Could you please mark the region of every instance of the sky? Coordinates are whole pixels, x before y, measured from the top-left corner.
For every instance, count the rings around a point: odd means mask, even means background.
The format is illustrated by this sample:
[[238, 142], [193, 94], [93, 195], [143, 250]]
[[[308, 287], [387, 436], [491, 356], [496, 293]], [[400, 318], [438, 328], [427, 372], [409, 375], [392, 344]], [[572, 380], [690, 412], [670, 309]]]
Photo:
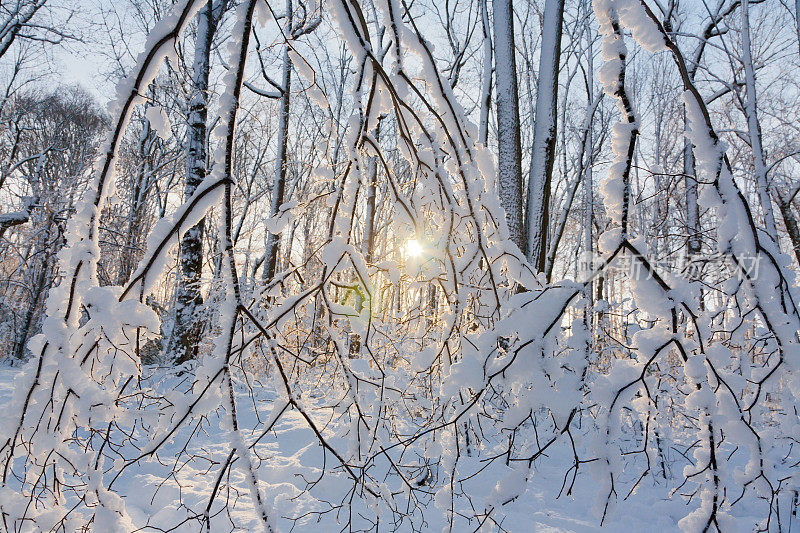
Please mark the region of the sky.
[[[115, 96], [116, 77], [109, 75], [113, 66], [110, 58], [112, 38], [109, 34], [106, 23], [114, 25], [115, 20], [125, 25], [131, 46], [141, 45], [138, 40], [141, 36], [135, 35], [135, 25], [131, 23], [130, 4], [129, 0], [55, 0], [54, 6], [59, 7], [53, 12], [63, 20], [71, 12], [70, 24], [75, 28], [75, 32], [80, 38], [50, 48], [50, 67], [54, 72], [53, 83], [68, 85], [78, 84], [95, 96], [102, 105], [106, 104]], [[124, 49], [124, 43], [116, 39], [119, 50]], [[109, 16], [109, 12], [116, 12], [117, 16]]]
[[94, 51], [91, 45], [72, 46], [70, 50], [62, 49], [54, 55], [54, 66], [59, 83], [66, 85], [80, 85], [96, 97], [101, 104], [106, 104], [113, 93], [114, 80], [109, 80], [106, 74], [107, 66], [106, 59]]

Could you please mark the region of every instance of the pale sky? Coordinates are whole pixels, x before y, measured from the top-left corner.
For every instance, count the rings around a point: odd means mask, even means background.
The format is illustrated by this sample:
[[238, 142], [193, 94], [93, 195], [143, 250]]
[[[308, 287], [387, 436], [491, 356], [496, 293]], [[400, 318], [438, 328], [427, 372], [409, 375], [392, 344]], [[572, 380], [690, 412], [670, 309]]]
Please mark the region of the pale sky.
[[98, 54], [92, 52], [91, 47], [81, 45], [80, 49], [70, 50], [63, 49], [56, 53], [54, 58], [57, 77], [60, 82], [67, 85], [77, 84], [91, 92], [104, 106], [113, 94], [115, 80], [109, 80], [105, 73], [107, 69], [105, 58]]

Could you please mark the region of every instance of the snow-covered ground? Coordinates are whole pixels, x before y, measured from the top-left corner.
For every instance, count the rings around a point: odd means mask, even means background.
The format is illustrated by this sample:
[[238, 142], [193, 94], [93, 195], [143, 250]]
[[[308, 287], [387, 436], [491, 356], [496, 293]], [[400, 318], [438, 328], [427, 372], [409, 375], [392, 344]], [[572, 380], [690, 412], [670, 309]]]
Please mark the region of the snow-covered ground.
[[[327, 531], [375, 529], [375, 516], [390, 522], [392, 513], [386, 508], [386, 498], [379, 503], [357, 488], [353, 498], [353, 480], [344, 473], [330, 453], [326, 453], [302, 416], [295, 410], [286, 410], [272, 430], [252, 446], [260, 491], [273, 523], [279, 531]], [[521, 532], [536, 531], [678, 531], [678, 521], [690, 511], [681, 495], [668, 498], [665, 486], [654, 485], [649, 476], [601, 526], [597, 508], [597, 486], [590, 474], [590, 465], [582, 465], [571, 495], [559, 494], [570, 463], [564, 449], [553, 448], [553, 455], [538, 459], [524, 495], [494, 509], [484, 524], [485, 530]], [[217, 482], [218, 475], [231, 451], [229, 432], [217, 413], [201, 424], [186, 423], [157, 454], [128, 467], [112, 487], [122, 497], [135, 530], [202, 531], [201, 519]], [[454, 531], [473, 531], [480, 527], [476, 516], [496, 502], [505, 485], [520, 479], [520, 474], [497, 460], [477, 476], [469, 476], [485, 467], [485, 457], [477, 454], [459, 459], [456, 478], [464, 479], [459, 490], [471, 498], [457, 498]], [[231, 470], [222, 479], [211, 508], [211, 531], [259, 531], [263, 529], [254, 509], [244, 469], [236, 459]], [[236, 389], [239, 420], [248, 444], [257, 440], [266, 421], [275, 413], [275, 395], [267, 386], [251, 384], [250, 390], [242, 384]], [[432, 496], [403, 524], [378, 523], [378, 530], [423, 531], [448, 531], [447, 504]], [[334, 449], [347, 450], [350, 440], [342, 435], [348, 430], [342, 422], [320, 418], [315, 420]], [[7, 405], [19, 370], [3, 366], [0, 370], [0, 405]], [[749, 510], [757, 514], [764, 509], [737, 507], [734, 528], [749, 532], [757, 518], [745, 516]], [[641, 471], [637, 469], [619, 479], [621, 501]], [[163, 383], [179, 390], [185, 377], [169, 376]], [[683, 465], [676, 460], [671, 466], [678, 471]], [[395, 492], [394, 503], [404, 499]]]

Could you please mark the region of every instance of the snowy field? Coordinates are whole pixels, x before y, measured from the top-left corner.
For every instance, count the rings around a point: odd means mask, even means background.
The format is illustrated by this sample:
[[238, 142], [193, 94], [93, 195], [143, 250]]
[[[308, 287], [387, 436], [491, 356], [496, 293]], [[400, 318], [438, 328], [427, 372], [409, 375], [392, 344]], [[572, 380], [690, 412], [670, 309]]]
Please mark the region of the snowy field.
[[[286, 410], [268, 434], [243, 428], [262, 428], [274, 416], [275, 394], [268, 386], [236, 386], [239, 420], [248, 444], [259, 441], [251, 448], [258, 459], [256, 466], [259, 489], [271, 514], [271, 521], [278, 531], [309, 532], [395, 528], [401, 531], [450, 531], [446, 504], [437, 506], [435, 496], [420, 502], [420, 508], [401, 524], [380, 523], [390, 516], [386, 498], [368, 505], [369, 498], [360, 493], [349, 506], [353, 483], [324, 451], [306, 422], [296, 411]], [[553, 448], [555, 454], [538, 459], [522, 496], [503, 504], [502, 492], [515, 490], [514, 483], [521, 483], [520, 472], [495, 461], [488, 470], [480, 458], [463, 457], [458, 461], [457, 477], [469, 478], [459, 486], [471, 499], [455, 498], [456, 516], [453, 531], [567, 532], [612, 531], [679, 531], [678, 521], [687, 514], [686, 498], [665, 496], [665, 486], [646, 481], [600, 526], [597, 487], [587, 466], [580, 470], [571, 495], [560, 494], [570, 463], [565, 449]], [[228, 432], [219, 416], [211, 415], [203, 425], [185, 424], [154, 457], [140, 460], [125, 471], [112, 487], [123, 498], [131, 523], [125, 526], [133, 531], [205, 531], [200, 520], [218, 481], [220, 468], [232, 451]], [[211, 508], [211, 531], [259, 531], [263, 529], [253, 507], [246, 476], [235, 460], [216, 490], [217, 497]], [[328, 443], [340, 451], [353, 444], [341, 436], [348, 428], [333, 421], [319, 420]], [[20, 369], [0, 367], [0, 405], [7, 405]], [[727, 531], [751, 531], [759, 515], [749, 516], [740, 506]], [[159, 372], [153, 379], [162, 379], [162, 387], [182, 388], [186, 379]], [[621, 473], [620, 485], [628, 488], [640, 473]], [[492, 509], [489, 521], [474, 517], [481, 509]], [[424, 454], [435, 462], [439, 460], [435, 444]], [[669, 461], [670, 469], [678, 469], [681, 463]], [[797, 518], [785, 517], [798, 528]], [[194, 435], [187, 447], [189, 432]], [[395, 495], [392, 502], [403, 501]]]
[[[21, 0], [0, 5], [0, 190], [0, 360], [0, 401], [0, 529], [15, 533], [246, 532], [415, 532], [644, 531], [800, 533], [800, 114], [800, 1], [694, 0], [284, 0]], [[62, 42], [74, 44], [85, 39], [108, 64], [96, 70], [118, 85], [99, 100], [52, 77], [46, 60]]]

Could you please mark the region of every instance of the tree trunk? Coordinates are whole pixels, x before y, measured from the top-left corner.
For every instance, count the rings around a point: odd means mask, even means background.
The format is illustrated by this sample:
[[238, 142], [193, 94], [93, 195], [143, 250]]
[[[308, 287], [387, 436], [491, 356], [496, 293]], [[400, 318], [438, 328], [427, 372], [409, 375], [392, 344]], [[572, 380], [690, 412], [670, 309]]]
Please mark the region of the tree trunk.
[[[276, 159], [275, 176], [273, 184], [270, 216], [275, 217], [279, 212], [283, 199], [286, 183], [287, 155], [287, 148], [290, 104], [291, 62], [289, 55], [289, 47], [287, 43], [283, 54], [282, 77], [282, 95], [280, 101], [280, 114], [278, 130], [278, 149]], [[276, 270], [280, 234], [269, 233], [267, 239], [265, 264], [262, 273], [262, 281], [267, 282], [273, 278]], [[286, 0], [286, 33], [290, 36], [292, 25], [292, 0]]]
[[[684, 136], [683, 161], [683, 169], [686, 199], [686, 216], [688, 231], [687, 254], [690, 262], [701, 254], [702, 248], [702, 232], [698, 199], [698, 183], [693, 148], [687, 132]], [[700, 64], [710, 33], [716, 26], [716, 18], [707, 26], [702, 38], [696, 48], [691, 65], [688, 71], [689, 78], [693, 81]], [[691, 263], [689, 275], [692, 280], [700, 280], [700, 274]], [[699, 286], [699, 307], [704, 310], [704, 291], [702, 286]], [[685, 105], [684, 107], [684, 129], [688, 125]]]
[[539, 272], [545, 271], [546, 266], [550, 192], [557, 134], [557, 116], [556, 111], [557, 101], [559, 64], [563, 18], [564, 0], [545, 0], [541, 49], [540, 56], [532, 155], [527, 192], [527, 243], [526, 256]]
[[[208, 107], [208, 91], [211, 44], [215, 26], [213, 2], [208, 2], [199, 13], [193, 72], [193, 93], [189, 102], [186, 156], [186, 176], [184, 188], [184, 199], [188, 200], [206, 177], [206, 126]], [[197, 311], [204, 301], [200, 290], [202, 271], [204, 218], [185, 233], [181, 241], [181, 250], [180, 281], [178, 289], [174, 330], [171, 339], [172, 346], [169, 352], [178, 365], [196, 357], [201, 328], [196, 316]]]
[[688, 138], [684, 138], [683, 159], [683, 168], [685, 184], [685, 189], [687, 205], [687, 221], [689, 234], [688, 239], [688, 252], [690, 257], [694, 257], [700, 254], [701, 250], [701, 235], [700, 220], [698, 200], [698, 187], [692, 145]]
[[480, 110], [479, 142], [486, 146], [488, 142], [488, 124], [492, 92], [492, 74], [493, 70], [492, 65], [492, 44], [490, 24], [487, 5], [488, 0], [480, 0], [481, 19], [483, 38], [483, 56], [482, 60], [483, 64]]
[[[376, 210], [377, 182], [377, 156], [371, 156], [368, 161], [367, 176], [366, 218], [365, 225], [362, 252], [368, 264], [373, 262], [374, 252], [374, 241], [375, 237], [374, 233]], [[378, 144], [380, 143], [380, 123], [375, 130], [375, 139]]]
[[[594, 270], [593, 257], [594, 252], [592, 231], [594, 214], [593, 163], [594, 152], [593, 123], [593, 114], [597, 104], [594, 99], [593, 62], [593, 36], [591, 30], [591, 25], [587, 22], [587, 91], [588, 125], [586, 132], [586, 139], [583, 154], [585, 158], [583, 183], [584, 203], [583, 222], [584, 228], [584, 252], [589, 263], [587, 268], [590, 272]], [[589, 278], [584, 295], [586, 302], [584, 313], [584, 320], [586, 328], [590, 333], [587, 343], [587, 353], [591, 351], [591, 340], [593, 331], [592, 310], [594, 306], [593, 279]], [[583, 3], [586, 8], [587, 21], [590, 21], [591, 3], [587, 0]]]
[[757, 110], [757, 100], [755, 82], [755, 73], [752, 56], [750, 37], [749, 10], [749, 0], [742, 0], [742, 41], [743, 55], [742, 60], [745, 73], [746, 96], [745, 113], [748, 125], [748, 133], [753, 154], [754, 169], [758, 194], [762, 209], [766, 233], [776, 245], [778, 244], [777, 231], [767, 181], [767, 172], [762, 145], [762, 139]]
[[778, 192], [776, 192], [776, 203], [778, 204], [794, 253], [799, 265], [800, 265], [800, 228], [797, 219], [792, 211], [790, 203]]
[[153, 135], [149, 122], [146, 118], [143, 122], [143, 127], [138, 146], [138, 159], [137, 173], [133, 180], [131, 190], [130, 209], [128, 217], [128, 224], [123, 251], [121, 255], [120, 269], [118, 275], [118, 285], [126, 283], [132, 271], [137, 259], [134, 249], [137, 243], [141, 222], [142, 210], [146, 193], [145, 181], [149, 171], [149, 159], [148, 148]]
[[510, 238], [521, 250], [525, 251], [525, 237], [523, 220], [520, 125], [514, 39], [512, 0], [496, 0], [493, 4], [493, 16], [495, 48], [496, 98], [496, 110], [498, 135], [498, 182], [501, 205], [505, 209]]

